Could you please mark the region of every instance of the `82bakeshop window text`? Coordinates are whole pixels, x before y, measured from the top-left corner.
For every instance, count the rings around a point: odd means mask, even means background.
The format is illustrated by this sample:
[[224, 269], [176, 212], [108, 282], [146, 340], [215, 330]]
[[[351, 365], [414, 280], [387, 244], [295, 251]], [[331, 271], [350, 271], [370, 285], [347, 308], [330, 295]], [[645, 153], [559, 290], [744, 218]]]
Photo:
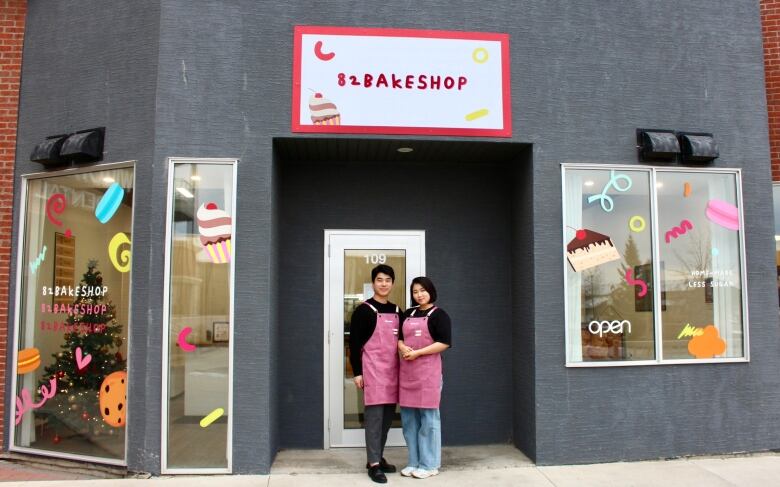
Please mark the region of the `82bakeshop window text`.
[[638, 167], [565, 165], [564, 170], [564, 252], [566, 292], [567, 365], [677, 362], [746, 361], [747, 324], [746, 295], [744, 287], [744, 252], [739, 171], [735, 170], [693, 169], [674, 170]]

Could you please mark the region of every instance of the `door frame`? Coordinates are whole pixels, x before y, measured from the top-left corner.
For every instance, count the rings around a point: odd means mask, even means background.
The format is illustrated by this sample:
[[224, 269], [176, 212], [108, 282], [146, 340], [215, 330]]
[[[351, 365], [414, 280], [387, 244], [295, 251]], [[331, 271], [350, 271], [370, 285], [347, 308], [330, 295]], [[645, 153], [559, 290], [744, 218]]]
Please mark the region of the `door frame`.
[[[331, 364], [330, 347], [331, 332], [330, 325], [330, 249], [330, 241], [332, 236], [371, 236], [379, 238], [383, 236], [392, 237], [418, 237], [420, 241], [420, 249], [421, 261], [420, 269], [421, 275], [425, 275], [426, 252], [425, 230], [334, 230], [324, 229], [323, 259], [324, 275], [323, 287], [323, 358], [323, 449], [331, 449], [330, 418], [331, 411], [330, 406], [331, 399], [330, 368]], [[408, 290], [405, 290], [406, 298], [409, 302]], [[407, 276], [409, 280], [415, 276]]]

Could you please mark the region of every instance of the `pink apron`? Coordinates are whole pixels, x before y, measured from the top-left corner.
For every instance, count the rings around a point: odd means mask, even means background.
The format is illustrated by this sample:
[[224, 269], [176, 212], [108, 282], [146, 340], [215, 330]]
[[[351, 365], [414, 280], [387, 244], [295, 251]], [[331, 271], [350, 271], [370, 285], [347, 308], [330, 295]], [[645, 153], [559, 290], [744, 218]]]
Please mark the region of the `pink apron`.
[[398, 378], [399, 362], [397, 345], [399, 322], [398, 315], [394, 313], [381, 313], [368, 302], [363, 302], [376, 313], [376, 327], [371, 337], [362, 349], [362, 357], [364, 388], [364, 406], [398, 403]]
[[[442, 364], [440, 352], [435, 354], [423, 355], [412, 361], [400, 360], [400, 373], [399, 404], [403, 407], [438, 409], [440, 404], [442, 381]], [[428, 330], [428, 317], [437, 307], [432, 307], [425, 316], [415, 317], [416, 310], [404, 320], [403, 327], [404, 343], [413, 349], [418, 350], [435, 343]]]

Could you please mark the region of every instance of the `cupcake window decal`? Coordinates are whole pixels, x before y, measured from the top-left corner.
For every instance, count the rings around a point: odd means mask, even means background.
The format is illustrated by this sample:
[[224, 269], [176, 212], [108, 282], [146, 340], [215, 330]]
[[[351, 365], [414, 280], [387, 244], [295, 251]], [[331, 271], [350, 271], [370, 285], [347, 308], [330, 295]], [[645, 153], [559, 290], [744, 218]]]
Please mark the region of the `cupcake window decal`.
[[320, 93], [314, 93], [309, 100], [309, 106], [312, 123], [315, 125], [341, 125], [341, 116], [335, 104]]
[[219, 264], [228, 263], [231, 259], [232, 249], [231, 245], [232, 233], [232, 219], [226, 212], [222, 210], [213, 202], [209, 202], [201, 205], [197, 212], [197, 220], [200, 237], [200, 241], [204, 248], [204, 252], [210, 257], [212, 262]]

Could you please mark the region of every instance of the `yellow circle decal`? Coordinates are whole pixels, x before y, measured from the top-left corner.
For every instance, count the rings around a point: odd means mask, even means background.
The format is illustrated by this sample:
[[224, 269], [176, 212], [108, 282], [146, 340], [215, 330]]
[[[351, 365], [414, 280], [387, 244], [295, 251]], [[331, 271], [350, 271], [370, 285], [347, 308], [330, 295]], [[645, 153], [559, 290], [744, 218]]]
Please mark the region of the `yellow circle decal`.
[[646, 225], [645, 220], [640, 216], [636, 215], [631, 217], [629, 221], [629, 227], [631, 231], [637, 232], [641, 232], [645, 229]]
[[472, 54], [472, 59], [477, 63], [482, 64], [488, 61], [489, 57], [488, 51], [484, 48], [479, 47], [475, 49]]

